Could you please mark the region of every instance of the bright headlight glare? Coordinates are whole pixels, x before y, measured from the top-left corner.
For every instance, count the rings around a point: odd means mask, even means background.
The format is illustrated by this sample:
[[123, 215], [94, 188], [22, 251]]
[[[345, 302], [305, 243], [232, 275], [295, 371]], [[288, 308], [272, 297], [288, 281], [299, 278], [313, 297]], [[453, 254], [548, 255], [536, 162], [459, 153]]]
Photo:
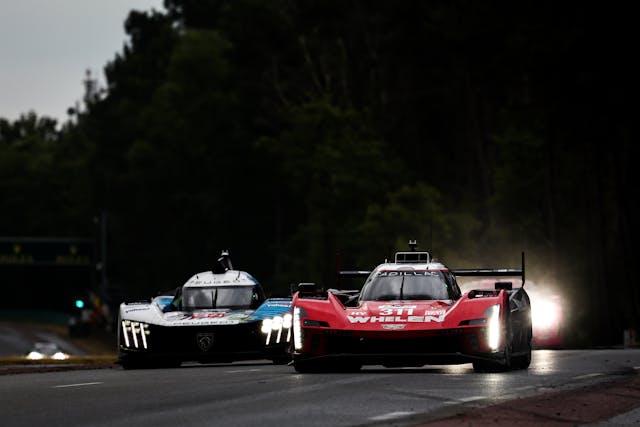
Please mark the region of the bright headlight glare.
[[273, 319], [272, 325], [272, 329], [275, 330], [279, 330], [282, 328], [283, 322], [283, 318], [280, 316], [275, 316]]
[[556, 303], [552, 301], [538, 301], [534, 304], [532, 304], [532, 324], [534, 328], [541, 329], [548, 329], [559, 323], [560, 317], [560, 306]]
[[283, 317], [283, 328], [287, 328], [285, 329], [291, 328], [292, 324], [292, 317], [291, 313], [286, 313]]
[[150, 332], [149, 325], [145, 323], [136, 321], [122, 320], [122, 333], [125, 346], [131, 348], [141, 348], [148, 349], [149, 345], [148, 335], [150, 337]]
[[148, 347], [147, 340], [146, 336], [150, 334], [147, 324], [142, 323], [140, 328], [141, 334], [142, 342], [144, 349], [147, 349]]
[[489, 316], [488, 325], [488, 329], [487, 338], [489, 347], [493, 350], [497, 350], [500, 344], [500, 304], [489, 307], [484, 314]]
[[297, 350], [301, 350], [303, 346], [302, 339], [301, 320], [300, 311], [300, 307], [294, 307], [292, 319], [293, 334], [294, 344], [294, 348]]
[[262, 332], [266, 334], [270, 332], [272, 327], [272, 319], [269, 318], [262, 320], [261, 331]]
[[139, 329], [139, 322], [131, 322], [131, 329], [132, 333], [133, 341], [135, 348], [138, 348], [139, 346], [137, 336]]
[[62, 352], [56, 352], [52, 357], [53, 359], [60, 360], [64, 360], [68, 358], [68, 355]]
[[27, 359], [34, 360], [39, 360], [43, 359], [43, 354], [35, 351], [32, 351], [27, 355]]
[[122, 332], [126, 347], [130, 347], [129, 335], [130, 327], [130, 321], [126, 320], [122, 320]]

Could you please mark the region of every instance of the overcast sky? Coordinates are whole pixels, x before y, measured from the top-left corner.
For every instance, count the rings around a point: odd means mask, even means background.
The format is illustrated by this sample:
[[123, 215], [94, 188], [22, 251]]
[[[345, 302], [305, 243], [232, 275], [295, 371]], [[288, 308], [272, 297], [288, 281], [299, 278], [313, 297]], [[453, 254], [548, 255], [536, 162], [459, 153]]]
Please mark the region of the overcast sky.
[[115, 57], [116, 53], [121, 51], [127, 38], [124, 29], [124, 22], [130, 10], [163, 10], [163, 0], [0, 0], [0, 117], [13, 121], [23, 114], [33, 109], [38, 115], [53, 117], [61, 123], [67, 119], [66, 110], [82, 99], [84, 91], [82, 83], [88, 68], [98, 80], [104, 87], [104, 66]]

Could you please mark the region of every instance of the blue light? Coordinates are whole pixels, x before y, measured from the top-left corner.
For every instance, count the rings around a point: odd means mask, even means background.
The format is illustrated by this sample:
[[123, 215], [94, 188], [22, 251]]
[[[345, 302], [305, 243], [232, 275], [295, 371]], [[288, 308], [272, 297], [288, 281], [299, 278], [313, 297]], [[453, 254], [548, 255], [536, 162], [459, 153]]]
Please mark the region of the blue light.
[[75, 302], [76, 309], [77, 308], [82, 309], [84, 306], [84, 301], [80, 299], [76, 299]]

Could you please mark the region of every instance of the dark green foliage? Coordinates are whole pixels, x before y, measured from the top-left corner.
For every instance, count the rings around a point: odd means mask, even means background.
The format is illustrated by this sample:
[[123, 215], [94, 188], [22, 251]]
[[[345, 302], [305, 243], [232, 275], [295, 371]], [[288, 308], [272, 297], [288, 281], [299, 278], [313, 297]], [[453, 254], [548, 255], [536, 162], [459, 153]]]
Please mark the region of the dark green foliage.
[[222, 248], [230, 250], [236, 266], [248, 270], [275, 293], [287, 293], [291, 282], [314, 281], [333, 287], [337, 262], [344, 268], [370, 268], [413, 239], [454, 268], [518, 265], [521, 251], [527, 252], [528, 280], [552, 283], [576, 303], [569, 308], [577, 329], [591, 332], [593, 342], [619, 342], [623, 328], [639, 327], [640, 296], [629, 271], [637, 229], [631, 150], [637, 134], [627, 91], [636, 79], [629, 65], [632, 48], [630, 13], [609, 8], [546, 3], [484, 3], [404, 1], [166, 0], [166, 12], [132, 12], [125, 24], [130, 43], [106, 66], [107, 92], [88, 100], [76, 119], [58, 130], [52, 121], [31, 114], [14, 123], [0, 121], [1, 235], [91, 234], [93, 216], [105, 209], [109, 214], [109, 278], [137, 296], [175, 287], [194, 272], [209, 269]]

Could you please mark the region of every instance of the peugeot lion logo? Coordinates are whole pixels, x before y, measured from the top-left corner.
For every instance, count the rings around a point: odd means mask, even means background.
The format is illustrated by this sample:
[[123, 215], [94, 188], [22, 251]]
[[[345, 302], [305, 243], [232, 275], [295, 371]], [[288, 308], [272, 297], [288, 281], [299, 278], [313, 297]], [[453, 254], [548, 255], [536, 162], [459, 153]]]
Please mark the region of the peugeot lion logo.
[[214, 340], [214, 334], [212, 333], [198, 333], [196, 337], [198, 346], [202, 351], [207, 351], [212, 347]]

